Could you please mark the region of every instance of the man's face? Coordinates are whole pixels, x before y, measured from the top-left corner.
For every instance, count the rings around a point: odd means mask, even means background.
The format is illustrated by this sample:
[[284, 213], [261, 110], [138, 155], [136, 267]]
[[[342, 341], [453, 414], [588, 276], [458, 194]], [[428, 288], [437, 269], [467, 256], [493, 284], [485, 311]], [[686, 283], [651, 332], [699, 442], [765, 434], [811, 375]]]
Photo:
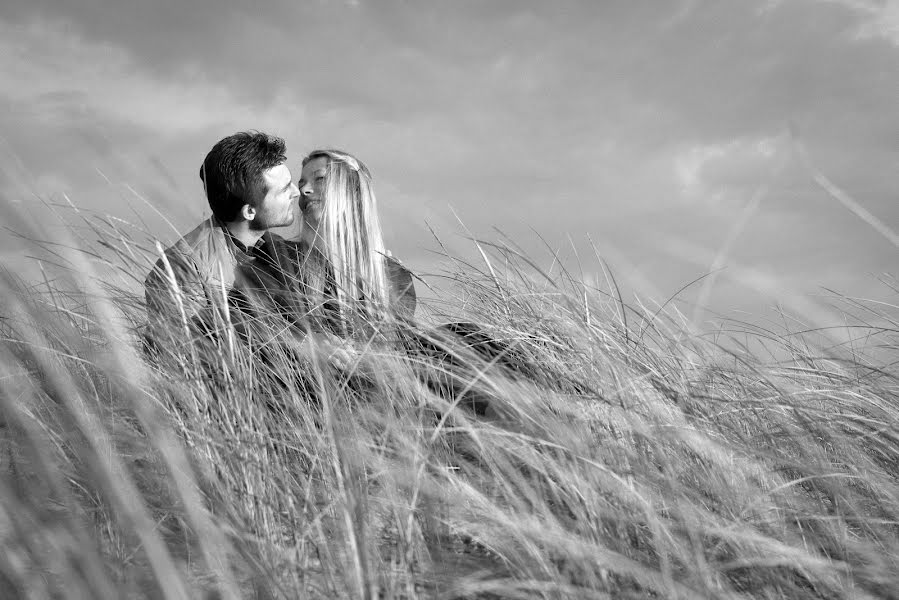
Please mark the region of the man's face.
[[299, 195], [299, 191], [292, 181], [291, 172], [284, 163], [263, 171], [263, 188], [266, 192], [262, 200], [258, 203], [255, 217], [251, 222], [253, 229], [262, 230], [290, 225], [294, 222], [296, 215], [296, 200]]
[[309, 227], [312, 231], [317, 231], [321, 218], [323, 207], [323, 194], [328, 167], [328, 159], [324, 157], [317, 157], [303, 165], [301, 178], [298, 183], [299, 191], [301, 195], [299, 204], [304, 220], [304, 227]]

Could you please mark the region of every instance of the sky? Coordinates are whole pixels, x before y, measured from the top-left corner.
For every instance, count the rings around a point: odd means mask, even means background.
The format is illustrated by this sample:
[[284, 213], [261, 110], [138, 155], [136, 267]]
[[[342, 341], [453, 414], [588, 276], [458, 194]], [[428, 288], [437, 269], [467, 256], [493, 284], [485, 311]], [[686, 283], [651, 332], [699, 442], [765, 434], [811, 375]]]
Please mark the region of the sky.
[[[896, 274], [899, 215], [899, 0], [578, 1], [280, 0], [251, 3], [228, 0], [5, 0], [0, 11], [0, 196], [8, 229], [47, 224], [45, 203], [70, 201], [79, 207], [135, 222], [168, 243], [209, 214], [196, 170], [215, 141], [238, 130], [257, 129], [283, 136], [295, 175], [304, 154], [318, 147], [338, 147], [359, 156], [373, 171], [388, 248], [423, 276], [442, 269], [433, 230], [450, 251], [471, 256], [467, 234], [494, 241], [503, 233], [543, 266], [557, 250], [570, 265], [577, 255], [586, 280], [605, 282], [593, 246], [628, 290], [659, 301], [711, 270], [715, 273], [683, 294], [720, 312], [757, 311], [790, 297], [798, 308], [827, 288], [862, 297], [896, 299], [877, 279]], [[28, 251], [19, 237], [0, 232], [0, 258], [7, 267], [19, 265]]]

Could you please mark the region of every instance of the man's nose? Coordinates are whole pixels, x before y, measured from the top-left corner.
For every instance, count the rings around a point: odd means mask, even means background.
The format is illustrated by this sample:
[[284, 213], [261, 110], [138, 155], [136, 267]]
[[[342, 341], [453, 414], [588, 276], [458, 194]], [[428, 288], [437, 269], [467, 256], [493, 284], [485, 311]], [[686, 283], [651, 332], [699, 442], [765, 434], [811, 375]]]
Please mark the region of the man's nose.
[[291, 184], [290, 198], [294, 198], [299, 197], [300, 193], [299, 189], [295, 184]]

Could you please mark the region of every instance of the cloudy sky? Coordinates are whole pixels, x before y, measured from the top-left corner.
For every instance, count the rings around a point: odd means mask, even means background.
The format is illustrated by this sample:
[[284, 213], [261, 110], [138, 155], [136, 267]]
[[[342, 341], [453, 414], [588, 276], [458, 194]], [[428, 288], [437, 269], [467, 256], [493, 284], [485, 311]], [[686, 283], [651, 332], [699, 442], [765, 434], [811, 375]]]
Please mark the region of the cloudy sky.
[[[5, 0], [0, 11], [0, 188], [8, 227], [39, 218], [38, 201], [68, 196], [76, 205], [131, 220], [143, 218], [153, 233], [170, 242], [174, 234], [138, 195], [185, 232], [208, 213], [196, 171], [212, 143], [233, 131], [261, 128], [286, 138], [293, 172], [305, 152], [320, 146], [341, 147], [361, 157], [373, 170], [390, 248], [412, 268], [425, 273], [437, 268], [430, 224], [452, 249], [468, 253], [455, 214], [474, 234], [490, 238], [499, 228], [544, 264], [548, 256], [538, 234], [571, 258], [577, 249], [588, 278], [601, 272], [596, 260], [585, 255], [591, 238], [622, 281], [647, 295], [663, 297], [713, 267], [722, 268], [707, 300], [719, 310], [760, 309], [778, 296], [814, 294], [829, 286], [851, 294], [885, 297], [876, 276], [896, 271], [898, 249], [889, 234], [899, 229], [899, 0], [574, 1], [278, 0], [250, 3], [231, 0]], [[20, 261], [22, 243], [3, 233], [0, 250], [7, 265]], [[845, 195], [843, 203], [812, 180], [820, 172]]]

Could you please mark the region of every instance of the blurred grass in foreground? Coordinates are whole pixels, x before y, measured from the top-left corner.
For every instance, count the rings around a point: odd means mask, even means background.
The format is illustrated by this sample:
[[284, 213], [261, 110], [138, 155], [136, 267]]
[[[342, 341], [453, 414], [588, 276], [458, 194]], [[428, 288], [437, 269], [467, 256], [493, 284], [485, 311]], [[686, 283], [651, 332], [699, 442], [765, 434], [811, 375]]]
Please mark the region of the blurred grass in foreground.
[[[442, 376], [455, 379], [454, 393], [435, 393], [420, 375], [429, 368], [397, 351], [369, 348], [359, 366], [366, 383], [332, 370], [314, 352], [299, 362], [289, 337], [268, 349], [275, 358], [265, 368], [246, 350], [207, 345], [171, 350], [181, 359], [163, 370], [144, 363], [135, 333], [142, 319], [142, 303], [122, 281], [142, 282], [152, 254], [110, 223], [94, 231], [114, 257], [98, 276], [91, 254], [58, 250], [71, 276], [28, 286], [9, 273], [3, 278], [0, 359], [0, 588], [11, 598], [607, 598], [796, 598], [893, 597], [899, 587], [899, 426], [897, 422], [899, 325], [895, 307], [845, 298], [839, 345], [818, 327], [773, 329], [730, 322], [713, 334], [697, 335], [671, 304], [657, 310], [629, 306], [615, 294], [590, 287], [564, 271], [550, 278], [508, 247], [482, 245], [483, 267], [458, 261], [449, 276], [457, 297], [441, 299], [459, 317], [477, 323], [509, 349], [499, 360], [486, 361], [453, 339], [442, 340], [456, 356]], [[319, 407], [292, 383], [299, 369], [318, 385]], [[463, 407], [470, 397], [490, 402], [489, 414], [480, 418]], [[202, 362], [221, 365], [221, 377], [206, 378]], [[434, 303], [428, 318], [436, 323], [443, 308]]]

